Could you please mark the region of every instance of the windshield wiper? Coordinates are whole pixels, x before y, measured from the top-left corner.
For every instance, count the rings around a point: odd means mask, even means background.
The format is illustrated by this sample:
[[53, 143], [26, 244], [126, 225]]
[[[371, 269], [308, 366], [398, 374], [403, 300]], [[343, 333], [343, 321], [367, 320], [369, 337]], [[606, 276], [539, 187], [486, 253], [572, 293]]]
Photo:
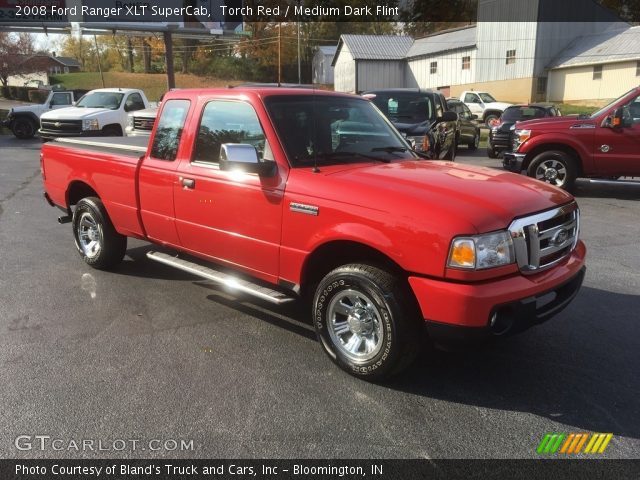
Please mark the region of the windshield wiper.
[[406, 147], [396, 146], [387, 146], [383, 147], [376, 147], [371, 149], [371, 152], [377, 152], [379, 151], [389, 153], [401, 152], [405, 152], [408, 150]]
[[317, 154], [318, 158], [321, 158], [325, 160], [338, 159], [341, 157], [348, 157], [352, 158], [357, 157], [385, 163], [389, 163], [390, 160], [377, 157], [372, 155], [368, 155], [363, 153], [348, 151], [336, 152], [321, 152]]

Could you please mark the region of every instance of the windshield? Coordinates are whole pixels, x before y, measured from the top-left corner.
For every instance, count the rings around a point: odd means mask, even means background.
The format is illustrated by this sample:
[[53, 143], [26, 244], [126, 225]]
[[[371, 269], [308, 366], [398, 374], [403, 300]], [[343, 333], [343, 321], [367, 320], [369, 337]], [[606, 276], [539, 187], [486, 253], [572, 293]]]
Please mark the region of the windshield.
[[478, 94], [484, 103], [489, 103], [496, 102], [495, 98], [490, 95], [490, 94], [482, 92], [483, 93], [478, 93]]
[[93, 92], [95, 93], [90, 93], [84, 96], [77, 102], [76, 107], [87, 108], [107, 108], [112, 110], [116, 110], [120, 107], [124, 94], [123, 93], [109, 92]]
[[522, 106], [524, 107], [510, 107], [505, 110], [502, 115], [501, 120], [504, 122], [513, 122], [545, 117], [545, 109], [540, 107]]
[[387, 162], [393, 159], [414, 159], [418, 156], [410, 151], [408, 144], [368, 100], [356, 98], [301, 95], [289, 95], [285, 96], [270, 96], [265, 99], [265, 105], [292, 166], [301, 167], [317, 164], [330, 164], [379, 161]]
[[433, 99], [427, 94], [416, 92], [382, 92], [376, 93], [372, 101], [378, 108], [383, 113], [394, 123], [422, 123], [429, 120], [436, 120], [436, 114]]
[[[602, 108], [590, 115], [592, 119], [597, 117], [606, 111], [610, 108], [621, 99], [625, 97], [632, 92], [635, 88], [631, 90], [630, 90], [624, 94], [614, 100]], [[580, 115], [580, 117], [587, 118], [589, 118], [589, 115]]]

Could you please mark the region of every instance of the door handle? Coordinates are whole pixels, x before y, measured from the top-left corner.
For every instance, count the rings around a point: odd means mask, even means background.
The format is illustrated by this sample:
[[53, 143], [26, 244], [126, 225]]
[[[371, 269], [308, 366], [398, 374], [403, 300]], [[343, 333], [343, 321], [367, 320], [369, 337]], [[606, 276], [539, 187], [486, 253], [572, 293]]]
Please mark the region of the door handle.
[[181, 182], [183, 186], [183, 187], [191, 189], [195, 188], [195, 181], [194, 179], [186, 178], [181, 178]]

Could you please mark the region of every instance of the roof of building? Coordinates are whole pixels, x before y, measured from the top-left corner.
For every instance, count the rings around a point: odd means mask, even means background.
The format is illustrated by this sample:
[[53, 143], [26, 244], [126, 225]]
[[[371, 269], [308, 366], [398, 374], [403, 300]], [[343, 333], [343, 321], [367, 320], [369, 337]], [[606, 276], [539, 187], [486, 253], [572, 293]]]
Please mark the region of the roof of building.
[[318, 49], [319, 50], [325, 55], [335, 55], [337, 49], [337, 45], [333, 45], [329, 46], [319, 46]]
[[460, 49], [473, 47], [476, 45], [477, 27], [473, 25], [435, 34], [416, 40], [407, 53], [407, 58], [432, 55], [438, 53]]
[[343, 45], [346, 45], [354, 60], [401, 60], [405, 58], [413, 42], [412, 38], [408, 36], [392, 35], [365, 35], [343, 34], [340, 38], [332, 63], [335, 64]]
[[640, 60], [640, 26], [619, 30], [606, 31], [601, 33], [582, 36], [575, 39], [555, 58], [548, 65], [548, 69], [554, 69], [578, 66], [618, 62], [628, 60]]
[[80, 67], [81, 65], [76, 59], [69, 57], [68, 57], [51, 56], [51, 58], [68, 67]]

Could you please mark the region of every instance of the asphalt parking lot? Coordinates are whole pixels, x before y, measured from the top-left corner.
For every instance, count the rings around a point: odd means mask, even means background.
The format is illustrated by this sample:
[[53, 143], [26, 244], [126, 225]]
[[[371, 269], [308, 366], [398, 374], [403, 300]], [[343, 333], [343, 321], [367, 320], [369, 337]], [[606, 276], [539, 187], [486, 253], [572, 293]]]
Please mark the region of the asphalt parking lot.
[[[75, 251], [69, 225], [57, 225], [58, 212], [43, 201], [38, 157], [40, 140], [20, 141], [8, 135], [0, 138], [0, 458], [74, 457], [365, 458], [535, 458], [537, 445], [546, 432], [613, 432], [614, 437], [604, 456], [611, 458], [640, 458], [640, 249], [640, 187], [598, 187], [580, 181], [577, 196], [582, 212], [582, 236], [588, 247], [588, 273], [582, 290], [570, 307], [549, 322], [516, 337], [464, 353], [426, 352], [409, 371], [385, 385], [367, 384], [334, 368], [315, 341], [312, 327], [300, 307], [277, 308], [243, 297], [237, 300], [205, 281], [146, 260], [147, 243], [130, 240], [127, 260], [114, 272], [98, 272], [85, 265]], [[137, 450], [77, 451], [68, 447], [70, 440], [101, 440], [107, 447], [117, 440], [141, 440]], [[63, 440], [63, 450], [16, 447], [15, 438], [40, 435]], [[152, 451], [144, 447], [150, 439], [193, 441], [193, 449]], [[497, 166], [499, 162], [485, 158], [482, 149], [471, 156], [460, 149], [458, 162]]]

